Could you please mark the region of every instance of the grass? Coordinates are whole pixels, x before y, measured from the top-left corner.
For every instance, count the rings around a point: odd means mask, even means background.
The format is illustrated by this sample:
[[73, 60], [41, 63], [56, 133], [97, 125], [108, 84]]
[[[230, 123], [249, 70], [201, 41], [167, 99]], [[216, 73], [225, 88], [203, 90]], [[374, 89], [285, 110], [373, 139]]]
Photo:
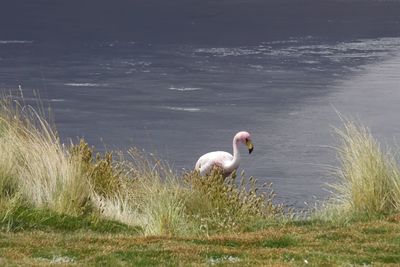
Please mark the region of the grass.
[[341, 165], [336, 171], [337, 182], [330, 186], [334, 189], [334, 194], [328, 203], [325, 203], [325, 208], [320, 213], [322, 219], [332, 219], [337, 221], [350, 220], [354, 218], [363, 219], [374, 218], [394, 214], [400, 212], [400, 169], [392, 152], [388, 149], [382, 149], [378, 142], [375, 140], [368, 129], [362, 126], [349, 121], [344, 121], [344, 125], [343, 129], [336, 129], [340, 145], [337, 149], [338, 155]]
[[134, 148], [128, 151], [127, 156], [116, 152], [107, 152], [102, 155], [98, 153], [83, 140], [76, 144], [72, 143], [66, 145], [61, 143], [54, 127], [48, 123], [44, 112], [39, 112], [30, 106], [16, 101], [10, 94], [0, 98], [0, 201], [8, 216], [22, 207], [27, 207], [33, 210], [47, 210], [59, 214], [80, 217], [84, 216], [117, 221], [139, 229], [143, 235], [163, 235], [176, 236], [207, 235], [215, 233], [244, 231], [252, 222], [262, 219], [272, 219], [276, 216], [283, 214], [283, 207], [272, 204], [274, 194], [270, 189], [262, 193], [257, 193], [257, 184], [253, 178], [247, 179], [242, 175], [240, 185], [235, 184], [236, 175], [225, 179], [218, 170], [208, 177], [202, 177], [196, 172], [186, 173], [183, 177], [173, 172], [166, 163], [154, 158], [150, 158]]
[[64, 146], [62, 146], [55, 131], [39, 113], [29, 106], [22, 106], [8, 97], [3, 97], [0, 101], [0, 124], [1, 128], [0, 145], [1, 150], [0, 157], [0, 174], [2, 199], [5, 200], [11, 197], [20, 197], [35, 207], [48, 208], [57, 212], [76, 215], [80, 213], [89, 196], [89, 190], [90, 186], [81, 171], [81, 162], [69, 156]]
[[219, 169], [202, 178], [197, 171], [178, 175], [165, 163], [133, 148], [124, 153], [110, 151], [100, 155], [82, 139], [77, 143], [61, 144], [56, 130], [48, 121], [45, 114], [17, 101], [11, 95], [4, 95], [0, 100], [0, 265], [77, 265], [126, 266], [228, 265], [251, 266], [255, 265], [304, 266], [369, 265], [400, 264], [400, 171], [395, 158], [388, 149], [382, 149], [366, 128], [344, 120], [344, 128], [336, 130], [339, 141], [338, 156], [341, 164], [336, 171], [337, 183], [333, 185], [332, 198], [305, 219], [282, 206], [274, 203], [274, 192], [269, 184], [261, 186], [253, 177], [246, 178], [243, 173], [224, 177]]
[[34, 209], [22, 206], [18, 206], [11, 212], [4, 210], [0, 213], [1, 218], [0, 225], [1, 232], [9, 232], [13, 233], [27, 231], [39, 230], [43, 231], [68, 232], [80, 230], [88, 230], [101, 233], [126, 233], [139, 234], [141, 229], [137, 227], [131, 227], [125, 224], [115, 221], [100, 219], [89, 216], [74, 216], [56, 213], [48, 210], [38, 209]]
[[[26, 230], [13, 233], [4, 231], [0, 236], [0, 252], [2, 265], [51, 265], [58, 261], [73, 265], [84, 266], [179, 266], [208, 265], [229, 266], [233, 265], [242, 266], [272, 265], [277, 266], [353, 266], [372, 265], [377, 266], [386, 265], [397, 266], [400, 262], [400, 228], [399, 223], [388, 220], [372, 220], [374, 221], [353, 223], [346, 226], [339, 226], [327, 223], [312, 223], [307, 226], [283, 225], [277, 225], [258, 231], [249, 233], [216, 235], [208, 237], [180, 237], [160, 236], [144, 237], [124, 230], [106, 234], [86, 228], [81, 229], [59, 230], [50, 228], [42, 230]], [[386, 229], [381, 231], [376, 229]]]

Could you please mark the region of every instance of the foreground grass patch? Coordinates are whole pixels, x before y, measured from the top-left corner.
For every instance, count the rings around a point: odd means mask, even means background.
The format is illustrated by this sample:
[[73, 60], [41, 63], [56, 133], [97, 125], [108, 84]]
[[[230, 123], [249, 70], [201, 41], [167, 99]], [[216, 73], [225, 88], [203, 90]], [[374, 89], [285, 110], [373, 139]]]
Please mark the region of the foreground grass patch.
[[284, 248], [298, 245], [298, 241], [293, 237], [289, 235], [285, 235], [283, 236], [282, 236], [270, 238], [265, 239], [258, 242], [258, 245], [263, 247], [274, 248]]
[[78, 216], [74, 216], [56, 213], [52, 211], [40, 209], [34, 209], [22, 206], [21, 206], [14, 210], [10, 213], [0, 212], [0, 228], [4, 231], [14, 232], [30, 230], [57, 231], [64, 232], [88, 230], [101, 233], [123, 233], [140, 234], [141, 229], [137, 227], [132, 227], [115, 221], [100, 219], [86, 215]]
[[95, 258], [94, 262], [96, 265], [107, 266], [119, 266], [123, 265], [136, 266], [154, 266], [158, 265], [167, 266], [177, 266], [178, 262], [177, 260], [171, 252], [160, 249], [133, 249], [129, 250], [121, 251], [114, 252], [105, 256], [100, 256]]
[[[57, 261], [67, 264], [109, 266], [188, 266], [192, 265], [245, 266], [263, 265], [298, 266], [335, 266], [372, 264], [378, 266], [388, 264], [396, 265], [400, 263], [400, 225], [386, 220], [376, 220], [369, 222], [355, 222], [346, 226], [334, 227], [330, 225], [316, 224], [305, 226], [272, 226], [261, 231], [230, 235], [218, 235], [207, 238], [178, 238], [162, 236], [156, 237], [141, 237], [128, 232], [110, 233], [103, 233], [91, 231], [73, 231], [69, 232], [55, 231], [29, 230], [12, 233], [1, 233], [0, 238], [0, 253], [5, 264], [18, 265], [52, 264]], [[386, 229], [378, 233], [369, 229]]]

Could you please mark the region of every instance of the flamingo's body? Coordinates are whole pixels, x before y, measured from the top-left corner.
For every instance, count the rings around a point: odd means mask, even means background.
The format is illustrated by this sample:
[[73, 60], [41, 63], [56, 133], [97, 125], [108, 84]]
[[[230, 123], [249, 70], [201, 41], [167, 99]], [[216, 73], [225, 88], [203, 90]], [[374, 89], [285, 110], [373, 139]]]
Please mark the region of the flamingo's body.
[[201, 175], [205, 175], [209, 173], [214, 167], [221, 167], [225, 175], [228, 175], [238, 168], [240, 161], [240, 155], [238, 147], [238, 143], [244, 143], [248, 148], [250, 154], [253, 149], [253, 145], [251, 141], [251, 135], [247, 132], [243, 131], [236, 134], [233, 139], [233, 155], [227, 152], [221, 151], [216, 151], [205, 154], [199, 158], [194, 168], [199, 171]]

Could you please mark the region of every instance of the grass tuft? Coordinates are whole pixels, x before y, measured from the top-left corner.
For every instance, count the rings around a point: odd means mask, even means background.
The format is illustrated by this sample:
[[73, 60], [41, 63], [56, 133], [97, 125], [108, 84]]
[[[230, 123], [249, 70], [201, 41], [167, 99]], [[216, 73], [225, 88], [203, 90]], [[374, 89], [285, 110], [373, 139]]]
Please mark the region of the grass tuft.
[[332, 199], [328, 202], [325, 208], [320, 215], [326, 219], [336, 220], [344, 220], [377, 218], [400, 211], [400, 171], [395, 159], [389, 150], [384, 151], [373, 137], [367, 128], [356, 124], [350, 121], [344, 121], [344, 125], [343, 129], [335, 129], [340, 141], [340, 145], [337, 150], [341, 165], [337, 171], [338, 182], [332, 185], [334, 192]]
[[80, 173], [81, 162], [70, 158], [64, 146], [60, 144], [59, 139], [56, 132], [44, 118], [30, 106], [23, 106], [16, 102], [10, 97], [3, 97], [0, 101], [0, 123], [2, 130], [0, 138], [0, 168], [2, 192], [5, 197], [15, 194], [20, 194], [25, 201], [37, 207], [48, 208], [62, 213], [78, 215], [87, 202], [90, 193], [86, 178]]

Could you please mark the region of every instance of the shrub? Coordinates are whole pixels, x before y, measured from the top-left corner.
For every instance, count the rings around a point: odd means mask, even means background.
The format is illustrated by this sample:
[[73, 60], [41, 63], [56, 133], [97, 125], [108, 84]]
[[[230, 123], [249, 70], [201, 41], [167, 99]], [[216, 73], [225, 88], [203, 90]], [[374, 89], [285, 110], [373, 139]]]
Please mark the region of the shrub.
[[82, 174], [80, 175], [86, 176], [94, 191], [101, 196], [114, 195], [118, 193], [120, 188], [121, 182], [121, 177], [123, 173], [122, 168], [117, 168], [121, 165], [114, 164], [113, 160], [113, 156], [112, 152], [106, 152], [103, 157], [101, 154], [97, 153], [95, 158], [93, 158], [93, 148], [90, 148], [88, 144], [82, 139], [77, 145], [72, 144], [70, 149], [71, 153], [70, 154], [71, 160], [75, 160], [80, 162]]
[[187, 209], [192, 219], [194, 219], [202, 230], [207, 232], [218, 231], [239, 231], [244, 229], [250, 223], [258, 218], [268, 219], [283, 215], [283, 205], [273, 205], [273, 199], [275, 195], [270, 185], [264, 185], [264, 192], [258, 193], [257, 181], [251, 177], [247, 180], [242, 173], [239, 185], [236, 180], [237, 176], [236, 173], [224, 178], [222, 171], [215, 168], [211, 174], [203, 177], [197, 172], [187, 173], [184, 178], [186, 185], [191, 189], [187, 192], [186, 203]]

